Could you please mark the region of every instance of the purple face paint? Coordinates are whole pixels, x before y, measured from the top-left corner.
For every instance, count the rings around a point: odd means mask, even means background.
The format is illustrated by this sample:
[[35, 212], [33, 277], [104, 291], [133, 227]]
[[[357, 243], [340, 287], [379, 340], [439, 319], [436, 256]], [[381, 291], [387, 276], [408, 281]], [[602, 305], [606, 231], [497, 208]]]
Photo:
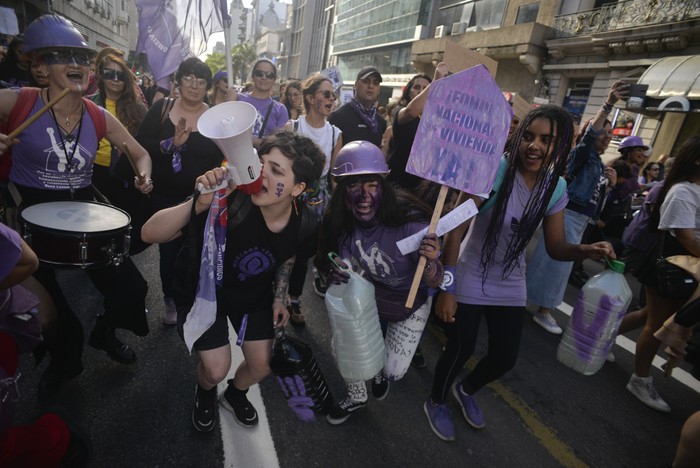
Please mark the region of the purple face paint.
[[377, 177], [371, 178], [358, 178], [346, 187], [346, 205], [351, 211], [355, 219], [361, 224], [370, 224], [375, 220], [379, 206], [381, 202], [383, 193], [381, 184]]
[[281, 197], [283, 191], [285, 186], [284, 185], [283, 183], [279, 182], [276, 185], [276, 189], [275, 193], [277, 197]]

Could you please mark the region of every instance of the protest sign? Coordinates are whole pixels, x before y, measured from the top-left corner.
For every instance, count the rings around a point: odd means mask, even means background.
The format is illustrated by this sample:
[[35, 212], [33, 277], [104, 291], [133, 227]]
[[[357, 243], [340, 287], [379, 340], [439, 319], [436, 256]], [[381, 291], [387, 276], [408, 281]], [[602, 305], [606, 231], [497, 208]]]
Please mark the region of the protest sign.
[[[432, 82], [406, 167], [407, 172], [442, 185], [428, 231], [434, 233], [448, 187], [484, 197], [489, 194], [494, 182], [514, 112], [484, 64], [482, 64]], [[425, 265], [425, 257], [421, 257], [405, 307], [412, 307]]]
[[483, 64], [441, 79], [433, 83], [421, 117], [406, 169], [411, 174], [476, 195], [488, 195], [494, 181], [512, 118], [513, 110]]

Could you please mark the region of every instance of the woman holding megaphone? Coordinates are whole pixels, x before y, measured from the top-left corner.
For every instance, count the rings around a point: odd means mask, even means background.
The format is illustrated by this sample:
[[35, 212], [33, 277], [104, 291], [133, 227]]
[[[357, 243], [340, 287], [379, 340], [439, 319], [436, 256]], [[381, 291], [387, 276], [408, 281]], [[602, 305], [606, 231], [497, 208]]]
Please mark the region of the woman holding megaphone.
[[[175, 205], [181, 202], [191, 194], [195, 179], [206, 171], [221, 165], [225, 157], [215, 143], [198, 132], [197, 127], [200, 116], [210, 108], [204, 101], [212, 82], [212, 72], [205, 63], [196, 58], [189, 58], [182, 62], [175, 75], [176, 84], [179, 89], [179, 98], [165, 98], [155, 102], [146, 115], [135, 139], [150, 153], [153, 164], [153, 178], [159, 181], [158, 188], [151, 193], [151, 208], [155, 211]], [[168, 325], [176, 325], [177, 317], [172, 289], [173, 276], [176, 256], [182, 245], [181, 239], [160, 244], [160, 274], [165, 305], [164, 323]]]

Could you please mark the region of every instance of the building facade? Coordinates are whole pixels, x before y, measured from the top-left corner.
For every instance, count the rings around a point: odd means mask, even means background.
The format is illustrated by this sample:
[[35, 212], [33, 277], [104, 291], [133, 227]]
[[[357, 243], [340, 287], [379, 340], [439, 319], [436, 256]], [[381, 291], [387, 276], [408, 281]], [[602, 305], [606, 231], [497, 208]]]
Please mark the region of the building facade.
[[360, 69], [367, 65], [375, 65], [381, 72], [383, 77], [381, 102], [385, 102], [392, 95], [400, 94], [402, 88], [416, 72], [411, 60], [411, 48], [413, 43], [427, 33], [435, 0], [391, 0], [380, 2], [369, 0], [336, 0], [335, 5], [332, 39], [329, 52], [333, 63], [337, 66], [347, 86], [351, 85]]
[[548, 55], [544, 70], [544, 78], [548, 84], [547, 98], [552, 102], [564, 106], [582, 122], [592, 117], [603, 102], [608, 88], [616, 80], [648, 86], [645, 99], [632, 100], [628, 103], [619, 103], [611, 116], [616, 136], [606, 155], [607, 160], [617, 156], [617, 142], [626, 135], [637, 135], [653, 147], [653, 160], [664, 154], [672, 154], [690, 136], [700, 134], [700, 21], [700, 3], [696, 0], [626, 0], [606, 3], [596, 7], [595, 2], [562, 1], [561, 14], [555, 18], [552, 36], [546, 41]]
[[333, 0], [293, 0], [291, 7], [290, 26], [287, 37], [286, 58], [288, 62], [286, 77], [291, 78], [302, 79], [329, 66], [328, 52], [331, 38], [333, 13], [334, 5]]

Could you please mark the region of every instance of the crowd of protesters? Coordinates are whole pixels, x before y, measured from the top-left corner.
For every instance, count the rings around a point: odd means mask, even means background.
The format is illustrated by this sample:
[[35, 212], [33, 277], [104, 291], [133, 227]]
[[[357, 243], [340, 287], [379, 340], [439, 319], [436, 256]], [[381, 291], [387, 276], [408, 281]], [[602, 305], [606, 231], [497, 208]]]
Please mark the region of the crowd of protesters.
[[[199, 433], [214, 430], [219, 406], [231, 412], [240, 425], [253, 428], [258, 422], [257, 412], [245, 394], [269, 374], [275, 328], [306, 325], [301, 299], [310, 259], [315, 258], [313, 290], [322, 298], [330, 285], [347, 281], [346, 268], [362, 271], [375, 288], [379, 319], [387, 339], [403, 340], [400, 355], [388, 350], [386, 365], [371, 380], [371, 394], [380, 401], [409, 368], [427, 366], [418, 345], [429, 317], [441, 323], [448, 341], [434, 368], [433, 386], [423, 406], [429, 428], [442, 440], [454, 441], [456, 432], [447, 400], [451, 392], [468, 425], [480, 430], [487, 419], [474, 397], [479, 390], [516, 366], [527, 303], [534, 307], [532, 319], [553, 335], [563, 332], [552, 311], [562, 302], [568, 279], [579, 286], [586, 280], [583, 259], [622, 258], [644, 286], [639, 308], [625, 316], [619, 333], [642, 327], [628, 390], [645, 404], [664, 413], [671, 410], [652, 385], [651, 362], [663, 340], [654, 335], [688, 300], [662, 298], [647, 263], [658, 256], [700, 256], [700, 139], [691, 137], [672, 158], [650, 159], [649, 146], [637, 136], [627, 136], [618, 144], [619, 158], [607, 164], [601, 159], [612, 139], [610, 115], [614, 105], [628, 95], [627, 83], [613, 82], [601, 107], [576, 137], [569, 112], [549, 104], [515, 116], [500, 163], [501, 184], [490, 202], [467, 193], [454, 194], [445, 211], [470, 199], [482, 208], [476, 216], [441, 239], [425, 234], [417, 251], [403, 256], [395, 242], [427, 227], [436, 186], [404, 171], [432, 83], [448, 75], [447, 65], [439, 62], [433, 76], [418, 73], [406, 85], [399, 100], [380, 107], [381, 69], [365, 65], [356, 76], [351, 97], [341, 105], [336, 84], [322, 73], [281, 84], [279, 97], [273, 91], [279, 78], [274, 62], [263, 58], [252, 63], [249, 87], [230, 86], [226, 71], [214, 71], [196, 57], [184, 60], [172, 77], [169, 89], [157, 86], [149, 75], [135, 76], [118, 49], [93, 50], [70, 22], [57, 15], [44, 15], [30, 24], [23, 36], [11, 40], [0, 64], [0, 140], [0, 185], [5, 217], [0, 225], [0, 376], [14, 376], [18, 354], [38, 347], [50, 359], [37, 388], [38, 398], [49, 401], [82, 371], [84, 330], [50, 267], [16, 233], [23, 210], [50, 202], [98, 203], [129, 213], [134, 240], [126, 247], [133, 256], [157, 242], [165, 325], [174, 325], [198, 357], [192, 423]], [[120, 364], [133, 364], [138, 358], [118, 329], [143, 337], [149, 332], [145, 318], [148, 284], [127, 254], [118, 262], [84, 270], [103, 298], [103, 311], [97, 315], [87, 343]], [[205, 193], [229, 179], [225, 152], [197, 130], [200, 117], [213, 106], [236, 101], [252, 104], [257, 114], [251, 130], [252, 144], [263, 164], [261, 190], [245, 197], [231, 182], [223, 192]], [[48, 414], [22, 432], [0, 425], [0, 461], [47, 463], [86, 459], [87, 444], [60, 416]], [[192, 332], [194, 294], [182, 303], [178, 300], [179, 262], [183, 249], [220, 248], [232, 239], [223, 259], [208, 327]], [[329, 423], [337, 426], [367, 406], [368, 394], [363, 380], [346, 379], [346, 392], [326, 416]], [[12, 140], [8, 136], [19, 108], [28, 100], [26, 119], [67, 88], [68, 94]], [[488, 352], [465, 378], [457, 379], [475, 348], [482, 317], [488, 328]], [[232, 367], [228, 322], [235, 328], [244, 358], [220, 396], [216, 388]], [[240, 211], [242, 220], [229, 217], [224, 236], [207, 236], [217, 206]], [[427, 260], [414, 308], [403, 307], [419, 257]], [[20, 341], [13, 315], [31, 314], [34, 339]], [[696, 417], [689, 419], [677, 456], [690, 456]], [[22, 437], [40, 437], [48, 431], [60, 435], [60, 441], [33, 449]], [[543, 233], [527, 263], [524, 252], [538, 229]], [[447, 273], [455, 277], [450, 287], [440, 284]], [[251, 257], [266, 259], [251, 271]], [[207, 277], [194, 277], [204, 289]]]

